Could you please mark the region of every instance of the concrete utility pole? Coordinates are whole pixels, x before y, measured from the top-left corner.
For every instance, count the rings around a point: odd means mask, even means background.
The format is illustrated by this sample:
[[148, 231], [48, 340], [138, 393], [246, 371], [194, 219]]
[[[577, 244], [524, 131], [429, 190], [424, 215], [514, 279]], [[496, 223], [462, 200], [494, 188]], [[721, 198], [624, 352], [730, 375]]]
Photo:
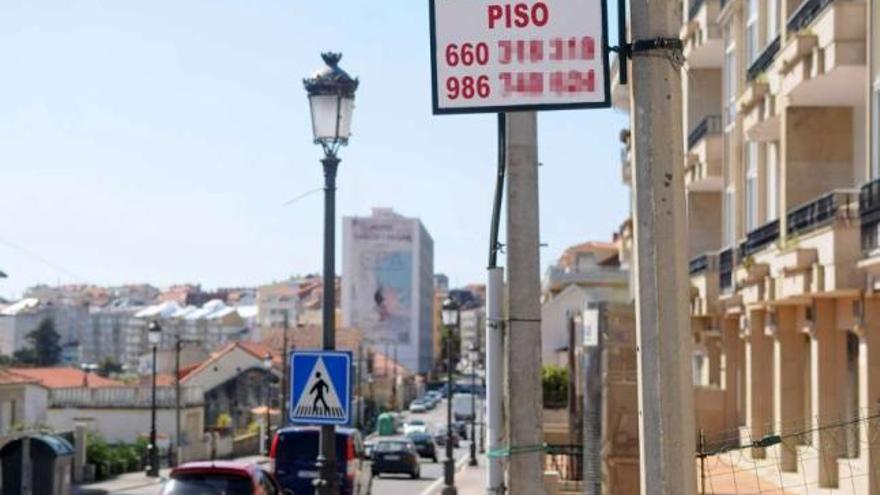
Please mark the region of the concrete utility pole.
[[507, 485], [511, 495], [543, 495], [543, 454], [540, 448], [543, 442], [542, 421], [542, 409], [539, 248], [537, 119], [536, 112], [517, 112], [507, 114], [507, 153], [508, 185], [507, 208], [507, 241], [509, 321], [507, 347], [509, 445], [511, 452], [508, 467]]
[[[502, 383], [503, 371], [503, 358], [504, 354], [503, 343], [504, 322], [502, 315], [502, 309], [504, 282], [503, 268], [493, 267], [488, 269], [487, 298], [486, 355], [486, 397], [488, 414], [486, 419], [487, 439], [489, 452], [495, 452], [502, 447], [504, 437], [503, 418], [502, 411], [504, 400], [504, 395]], [[502, 461], [500, 457], [493, 456], [487, 459], [487, 494], [492, 495], [501, 495], [504, 475]]]
[[692, 346], [688, 313], [687, 241], [683, 171], [682, 133], [681, 56], [678, 32], [681, 16], [676, 2], [669, 0], [630, 0], [632, 47], [632, 120], [635, 145], [635, 260], [639, 382], [641, 493], [648, 495], [693, 495], [696, 489], [694, 413], [691, 367]]

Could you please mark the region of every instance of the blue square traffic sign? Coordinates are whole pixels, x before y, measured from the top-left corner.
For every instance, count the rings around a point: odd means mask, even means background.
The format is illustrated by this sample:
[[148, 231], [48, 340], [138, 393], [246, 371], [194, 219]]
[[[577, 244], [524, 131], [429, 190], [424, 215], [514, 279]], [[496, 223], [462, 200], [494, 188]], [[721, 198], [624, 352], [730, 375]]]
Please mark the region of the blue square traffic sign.
[[344, 351], [295, 351], [290, 354], [291, 386], [289, 413], [289, 419], [292, 423], [303, 424], [346, 425], [350, 422], [350, 411], [352, 384], [351, 379], [352, 353]]

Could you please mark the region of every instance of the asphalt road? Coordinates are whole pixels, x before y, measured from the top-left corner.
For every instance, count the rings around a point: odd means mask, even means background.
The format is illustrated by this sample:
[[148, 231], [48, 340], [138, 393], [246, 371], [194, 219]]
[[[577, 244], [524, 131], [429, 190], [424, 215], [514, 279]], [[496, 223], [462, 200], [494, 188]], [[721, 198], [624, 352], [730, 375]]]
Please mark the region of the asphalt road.
[[[443, 474], [443, 459], [445, 459], [445, 447], [437, 446], [440, 450], [439, 462], [435, 463], [430, 460], [421, 459], [421, 479], [413, 480], [405, 476], [384, 475], [380, 478], [374, 478], [372, 493], [376, 495], [427, 495], [435, 492], [438, 486], [442, 486]], [[446, 425], [446, 401], [441, 401], [435, 409], [423, 414], [406, 415], [426, 420], [431, 427], [433, 432]], [[453, 452], [457, 463], [462, 462], [469, 452], [469, 442], [462, 441], [459, 448]]]
[[[421, 473], [421, 479], [413, 480], [405, 476], [384, 475], [380, 478], [374, 478], [372, 489], [373, 495], [426, 495], [438, 493], [443, 481], [443, 459], [445, 459], [445, 448], [438, 446], [440, 450], [439, 462], [435, 463], [430, 460], [422, 460]], [[441, 401], [435, 409], [422, 414], [404, 414], [408, 417], [417, 417], [426, 421], [434, 431], [446, 425], [446, 401]], [[119, 491], [119, 495], [159, 495], [161, 486], [154, 484], [147, 486]], [[469, 451], [469, 445], [468, 441], [462, 441], [459, 448], [454, 451], [457, 467], [461, 466]]]

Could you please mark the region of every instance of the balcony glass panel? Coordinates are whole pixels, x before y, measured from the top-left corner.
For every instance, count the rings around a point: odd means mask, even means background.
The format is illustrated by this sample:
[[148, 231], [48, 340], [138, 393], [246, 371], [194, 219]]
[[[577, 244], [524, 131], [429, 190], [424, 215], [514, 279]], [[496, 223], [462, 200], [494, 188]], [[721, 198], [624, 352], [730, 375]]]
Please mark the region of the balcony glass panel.
[[827, 6], [831, 4], [835, 0], [805, 0], [788, 20], [786, 28], [789, 33], [800, 31], [810, 26], [815, 19], [824, 11]]
[[721, 134], [722, 130], [722, 121], [720, 115], [711, 115], [706, 117], [689, 133], [688, 140], [688, 148], [691, 149], [701, 140], [707, 136]]
[[773, 62], [780, 49], [781, 45], [780, 37], [777, 36], [765, 49], [749, 67], [747, 71], [747, 80], [752, 81], [765, 72]]

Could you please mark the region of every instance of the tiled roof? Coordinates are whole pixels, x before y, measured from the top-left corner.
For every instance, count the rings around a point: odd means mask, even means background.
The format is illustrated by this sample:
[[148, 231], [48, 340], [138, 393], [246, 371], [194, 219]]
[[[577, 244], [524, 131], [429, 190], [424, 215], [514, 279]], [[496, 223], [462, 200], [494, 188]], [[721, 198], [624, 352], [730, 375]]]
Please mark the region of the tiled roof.
[[618, 248], [616, 244], [608, 242], [591, 241], [568, 247], [559, 258], [558, 264], [562, 266], [574, 266], [577, 254], [582, 253], [595, 253], [597, 261], [601, 262], [607, 258], [616, 255]]
[[39, 383], [38, 380], [22, 375], [13, 372], [9, 370], [0, 369], [0, 385], [22, 384], [35, 383], [33, 384]]
[[93, 373], [89, 373], [87, 378], [85, 372], [76, 368], [64, 367], [48, 367], [46, 368], [12, 368], [8, 370], [15, 374], [20, 375], [35, 380], [47, 388], [72, 388], [77, 387], [102, 388], [109, 387], [124, 386], [124, 383], [114, 380], [102, 377]]

